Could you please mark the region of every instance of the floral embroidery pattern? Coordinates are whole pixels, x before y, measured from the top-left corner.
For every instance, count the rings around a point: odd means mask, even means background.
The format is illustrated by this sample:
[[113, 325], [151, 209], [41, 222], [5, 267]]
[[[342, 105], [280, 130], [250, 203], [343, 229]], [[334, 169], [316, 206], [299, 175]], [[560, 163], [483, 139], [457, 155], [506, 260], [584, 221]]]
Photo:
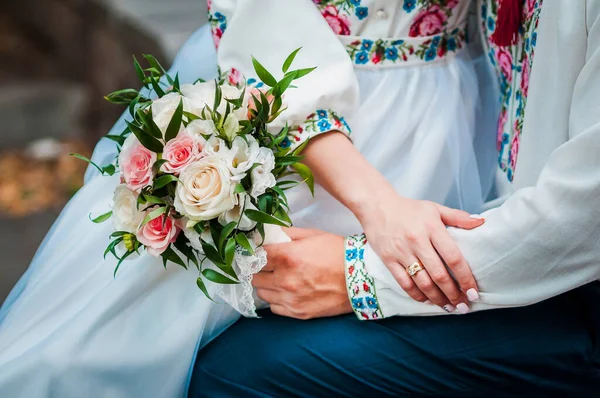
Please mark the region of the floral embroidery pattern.
[[[499, 47], [490, 42], [488, 55], [497, 72], [501, 95], [502, 107], [498, 122], [497, 136], [498, 162], [499, 168], [505, 172], [509, 181], [513, 181], [516, 167], [528, 93], [530, 73], [537, 41], [537, 29], [543, 0], [524, 0], [523, 18], [524, 22], [521, 31], [522, 39], [517, 45], [508, 47]], [[482, 5], [482, 21], [484, 30], [488, 38], [488, 42], [496, 27], [497, 11], [498, 6], [495, 0]]]
[[369, 13], [369, 8], [361, 5], [362, 0], [312, 0], [319, 9], [321, 13], [336, 34], [341, 35], [350, 35], [350, 18], [353, 14], [359, 21], [365, 19]]
[[412, 12], [415, 8], [417, 4], [422, 8], [416, 16], [409, 30], [409, 37], [422, 37], [435, 35], [441, 33], [447, 27], [449, 18], [452, 16], [453, 10], [458, 4], [460, 0], [405, 0], [403, 7], [406, 12]]
[[458, 28], [449, 33], [445, 33], [421, 40], [408, 41], [404, 40], [396, 40], [392, 39], [388, 40], [381, 39], [375, 40], [363, 39], [356, 40], [346, 44], [346, 49], [351, 58], [356, 65], [374, 64], [391, 64], [416, 60], [428, 62], [442, 58], [449, 53], [453, 53], [463, 48], [466, 40], [466, 35], [464, 30]]
[[227, 27], [227, 19], [225, 15], [220, 12], [211, 13], [212, 0], [207, 1], [208, 17], [208, 22], [209, 22], [215, 46], [217, 48], [219, 47], [220, 41]]
[[332, 110], [317, 110], [316, 112], [308, 116], [305, 122], [301, 126], [296, 126], [289, 131], [288, 135], [279, 146], [286, 148], [294, 146], [297, 146], [308, 139], [317, 135], [334, 130], [340, 131], [349, 136], [351, 134], [351, 130], [345, 119]]
[[365, 270], [364, 253], [367, 240], [364, 234], [351, 236], [346, 238], [345, 247], [346, 281], [350, 300], [353, 309], [359, 319], [364, 320], [373, 320], [380, 319], [384, 317], [378, 302], [374, 281]]

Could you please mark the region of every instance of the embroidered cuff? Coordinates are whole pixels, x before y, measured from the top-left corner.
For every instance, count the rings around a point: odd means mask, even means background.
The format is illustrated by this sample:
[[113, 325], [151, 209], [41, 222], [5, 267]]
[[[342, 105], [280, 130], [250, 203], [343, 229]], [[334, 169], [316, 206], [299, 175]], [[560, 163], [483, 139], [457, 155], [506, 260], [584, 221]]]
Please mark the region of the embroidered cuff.
[[364, 254], [367, 241], [365, 234], [360, 234], [347, 237], [345, 243], [345, 257], [346, 281], [350, 302], [355, 313], [360, 320], [373, 320], [380, 319], [384, 317], [380, 307], [373, 278], [369, 276], [365, 268]]
[[295, 149], [307, 140], [320, 134], [321, 134], [333, 131], [340, 131], [350, 137], [351, 130], [344, 118], [340, 116], [332, 110], [323, 110], [321, 109], [310, 115], [307, 118], [300, 126], [296, 126], [290, 130], [288, 136], [280, 145], [282, 147]]

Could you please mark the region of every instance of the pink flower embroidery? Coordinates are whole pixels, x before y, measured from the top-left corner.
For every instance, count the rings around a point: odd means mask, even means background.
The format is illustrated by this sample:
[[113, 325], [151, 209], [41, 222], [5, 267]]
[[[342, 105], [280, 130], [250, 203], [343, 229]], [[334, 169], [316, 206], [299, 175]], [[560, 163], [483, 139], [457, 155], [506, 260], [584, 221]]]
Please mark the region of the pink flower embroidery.
[[526, 55], [523, 60], [522, 72], [521, 79], [521, 89], [524, 97], [526, 98], [528, 95], [529, 80], [530, 74], [530, 65], [528, 57]]
[[228, 81], [230, 85], [234, 86], [238, 86], [241, 80], [241, 72], [235, 68], [231, 68], [230, 72], [228, 76]]
[[506, 110], [503, 110], [498, 120], [497, 131], [497, 150], [500, 151], [502, 147], [502, 143], [504, 131], [504, 127], [506, 124], [508, 119], [508, 115]]
[[434, 35], [442, 32], [443, 26], [447, 23], [448, 17], [445, 12], [441, 10], [439, 6], [435, 5], [422, 11], [416, 16], [414, 21], [409, 30], [409, 37], [421, 37]]
[[332, 5], [327, 5], [321, 12], [323, 16], [326, 20], [334, 32], [338, 35], [350, 35], [350, 25], [349, 20], [347, 16], [339, 13], [339, 11], [336, 7]]
[[497, 60], [501, 70], [503, 74], [509, 83], [512, 81], [512, 71], [513, 61], [512, 56], [508, 49], [504, 47], [498, 47], [497, 50]]
[[535, 5], [537, 1], [538, 0], [527, 0], [526, 4], [525, 5], [525, 15], [526, 19], [531, 19], [535, 10]]
[[520, 135], [518, 130], [517, 130], [515, 125], [514, 137], [513, 135], [513, 137], [511, 145], [510, 156], [510, 166], [513, 171], [514, 172], [516, 168], [516, 164], [519, 150], [520, 139]]
[[213, 36], [213, 40], [216, 48], [218, 48], [220, 43], [223, 33], [221, 29], [217, 27], [212, 30]]

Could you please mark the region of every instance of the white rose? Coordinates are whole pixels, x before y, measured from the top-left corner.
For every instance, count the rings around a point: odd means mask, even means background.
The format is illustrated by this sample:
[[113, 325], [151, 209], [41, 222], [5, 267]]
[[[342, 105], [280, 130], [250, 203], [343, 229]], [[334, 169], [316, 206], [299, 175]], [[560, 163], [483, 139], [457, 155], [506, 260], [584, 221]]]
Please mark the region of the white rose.
[[[214, 106], [216, 87], [215, 80], [206, 82], [186, 85], [181, 86], [181, 92], [189, 101], [193, 113], [202, 118], [202, 110], [207, 106], [212, 109]], [[236, 87], [228, 85], [221, 85], [222, 99], [217, 108], [217, 111], [224, 115], [227, 107], [227, 103], [226, 99], [234, 100], [240, 98], [243, 92]], [[237, 120], [247, 120], [247, 113], [248, 100], [244, 97], [242, 107], [231, 112], [236, 116]]]
[[180, 174], [176, 189], [174, 205], [176, 210], [181, 214], [195, 221], [210, 220], [215, 218], [224, 212], [233, 208], [235, 204], [234, 191], [235, 185], [226, 163], [220, 158], [213, 156], [207, 156], [184, 168]]
[[184, 107], [184, 111], [189, 112], [191, 110], [187, 99], [176, 92], [173, 92], [155, 100], [151, 105], [152, 109], [153, 120], [162, 132], [164, 134], [181, 100], [183, 100]]
[[241, 212], [249, 209], [256, 210], [258, 209], [251, 203], [251, 197], [244, 193], [236, 194], [236, 205], [230, 210], [220, 215], [218, 220], [222, 225], [226, 225], [232, 222], [238, 223], [238, 229], [245, 231], [250, 231], [256, 226], [256, 222], [250, 219], [244, 214]]
[[[227, 103], [225, 99], [235, 100], [240, 98], [242, 94], [241, 90], [234, 86], [228, 85], [221, 86], [223, 100], [218, 109], [220, 113], [224, 113], [226, 109]], [[240, 121], [248, 119], [248, 97], [245, 95], [243, 99], [242, 107], [235, 110], [233, 110], [232, 114], [235, 115], [236, 119]]]
[[[204, 253], [202, 248], [201, 239], [210, 244], [213, 244], [212, 236], [209, 229], [204, 229], [200, 235], [194, 228], [187, 228], [187, 227], [182, 229], [185, 236], [189, 241], [192, 248], [193, 248], [201, 253]], [[185, 221], [183, 224], [185, 225]]]
[[228, 148], [225, 142], [221, 139], [214, 137], [208, 140], [204, 151], [210, 156], [217, 156], [225, 161], [235, 181], [239, 181], [245, 177], [247, 171], [252, 167], [260, 153], [261, 148], [255, 138], [247, 134], [245, 137], [238, 136], [233, 140], [231, 148]]
[[270, 188], [276, 185], [276, 180], [272, 172], [275, 166], [275, 158], [273, 153], [269, 148], [261, 147], [255, 162], [260, 164], [254, 168], [251, 173], [252, 188], [250, 194], [255, 198], [265, 193], [266, 189]]
[[214, 136], [217, 132], [217, 128], [212, 120], [202, 120], [198, 119], [188, 124], [186, 128], [187, 132], [191, 134], [195, 139], [202, 144], [203, 149], [206, 145], [206, 141], [205, 136]]
[[113, 213], [112, 218], [115, 231], [122, 231], [132, 233], [136, 233], [137, 230], [143, 219], [143, 213], [138, 210], [137, 205], [137, 196], [124, 184], [122, 184], [117, 186], [114, 192], [112, 209]]

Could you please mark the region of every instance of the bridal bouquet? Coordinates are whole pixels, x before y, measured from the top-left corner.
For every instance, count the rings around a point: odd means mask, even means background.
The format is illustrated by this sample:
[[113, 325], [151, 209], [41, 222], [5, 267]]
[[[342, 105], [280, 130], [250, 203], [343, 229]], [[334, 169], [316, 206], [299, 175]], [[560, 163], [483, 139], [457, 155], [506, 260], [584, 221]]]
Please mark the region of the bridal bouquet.
[[[94, 219], [93, 222], [103, 222], [112, 217], [115, 231], [104, 255], [111, 253], [119, 260], [115, 272], [126, 258], [145, 249], [152, 256], [162, 257], [164, 266], [171, 262], [186, 268], [193, 263], [199, 270], [198, 287], [208, 296], [205, 280], [220, 284], [234, 284], [240, 282], [232, 263], [236, 254], [252, 255], [264, 240], [266, 223], [285, 227], [291, 225], [285, 191], [299, 184], [298, 179], [283, 179], [287, 176], [297, 175], [313, 189], [313, 179], [309, 169], [301, 163], [300, 148], [292, 150], [279, 145], [287, 139], [288, 127], [273, 132], [270, 123], [285, 110], [283, 95], [295, 80], [309, 73], [314, 69], [289, 70], [299, 48], [285, 60], [282, 68], [283, 78], [278, 81], [256, 60], [252, 59], [256, 74], [263, 83], [260, 88], [244, 83], [239, 86], [226, 85], [224, 79], [206, 82], [199, 80], [194, 84], [180, 85], [178, 76], [170, 77], [154, 57], [146, 55], [149, 66], [145, 69], [134, 59], [135, 68], [143, 85], [154, 98], [132, 89], [119, 90], [105, 97], [112, 103], [127, 105], [132, 118], [123, 134], [106, 136], [118, 143], [119, 153], [117, 163], [102, 167], [94, 164], [104, 175], [120, 174], [121, 183], [115, 190], [112, 211]], [[75, 155], [90, 163], [89, 159]]]

